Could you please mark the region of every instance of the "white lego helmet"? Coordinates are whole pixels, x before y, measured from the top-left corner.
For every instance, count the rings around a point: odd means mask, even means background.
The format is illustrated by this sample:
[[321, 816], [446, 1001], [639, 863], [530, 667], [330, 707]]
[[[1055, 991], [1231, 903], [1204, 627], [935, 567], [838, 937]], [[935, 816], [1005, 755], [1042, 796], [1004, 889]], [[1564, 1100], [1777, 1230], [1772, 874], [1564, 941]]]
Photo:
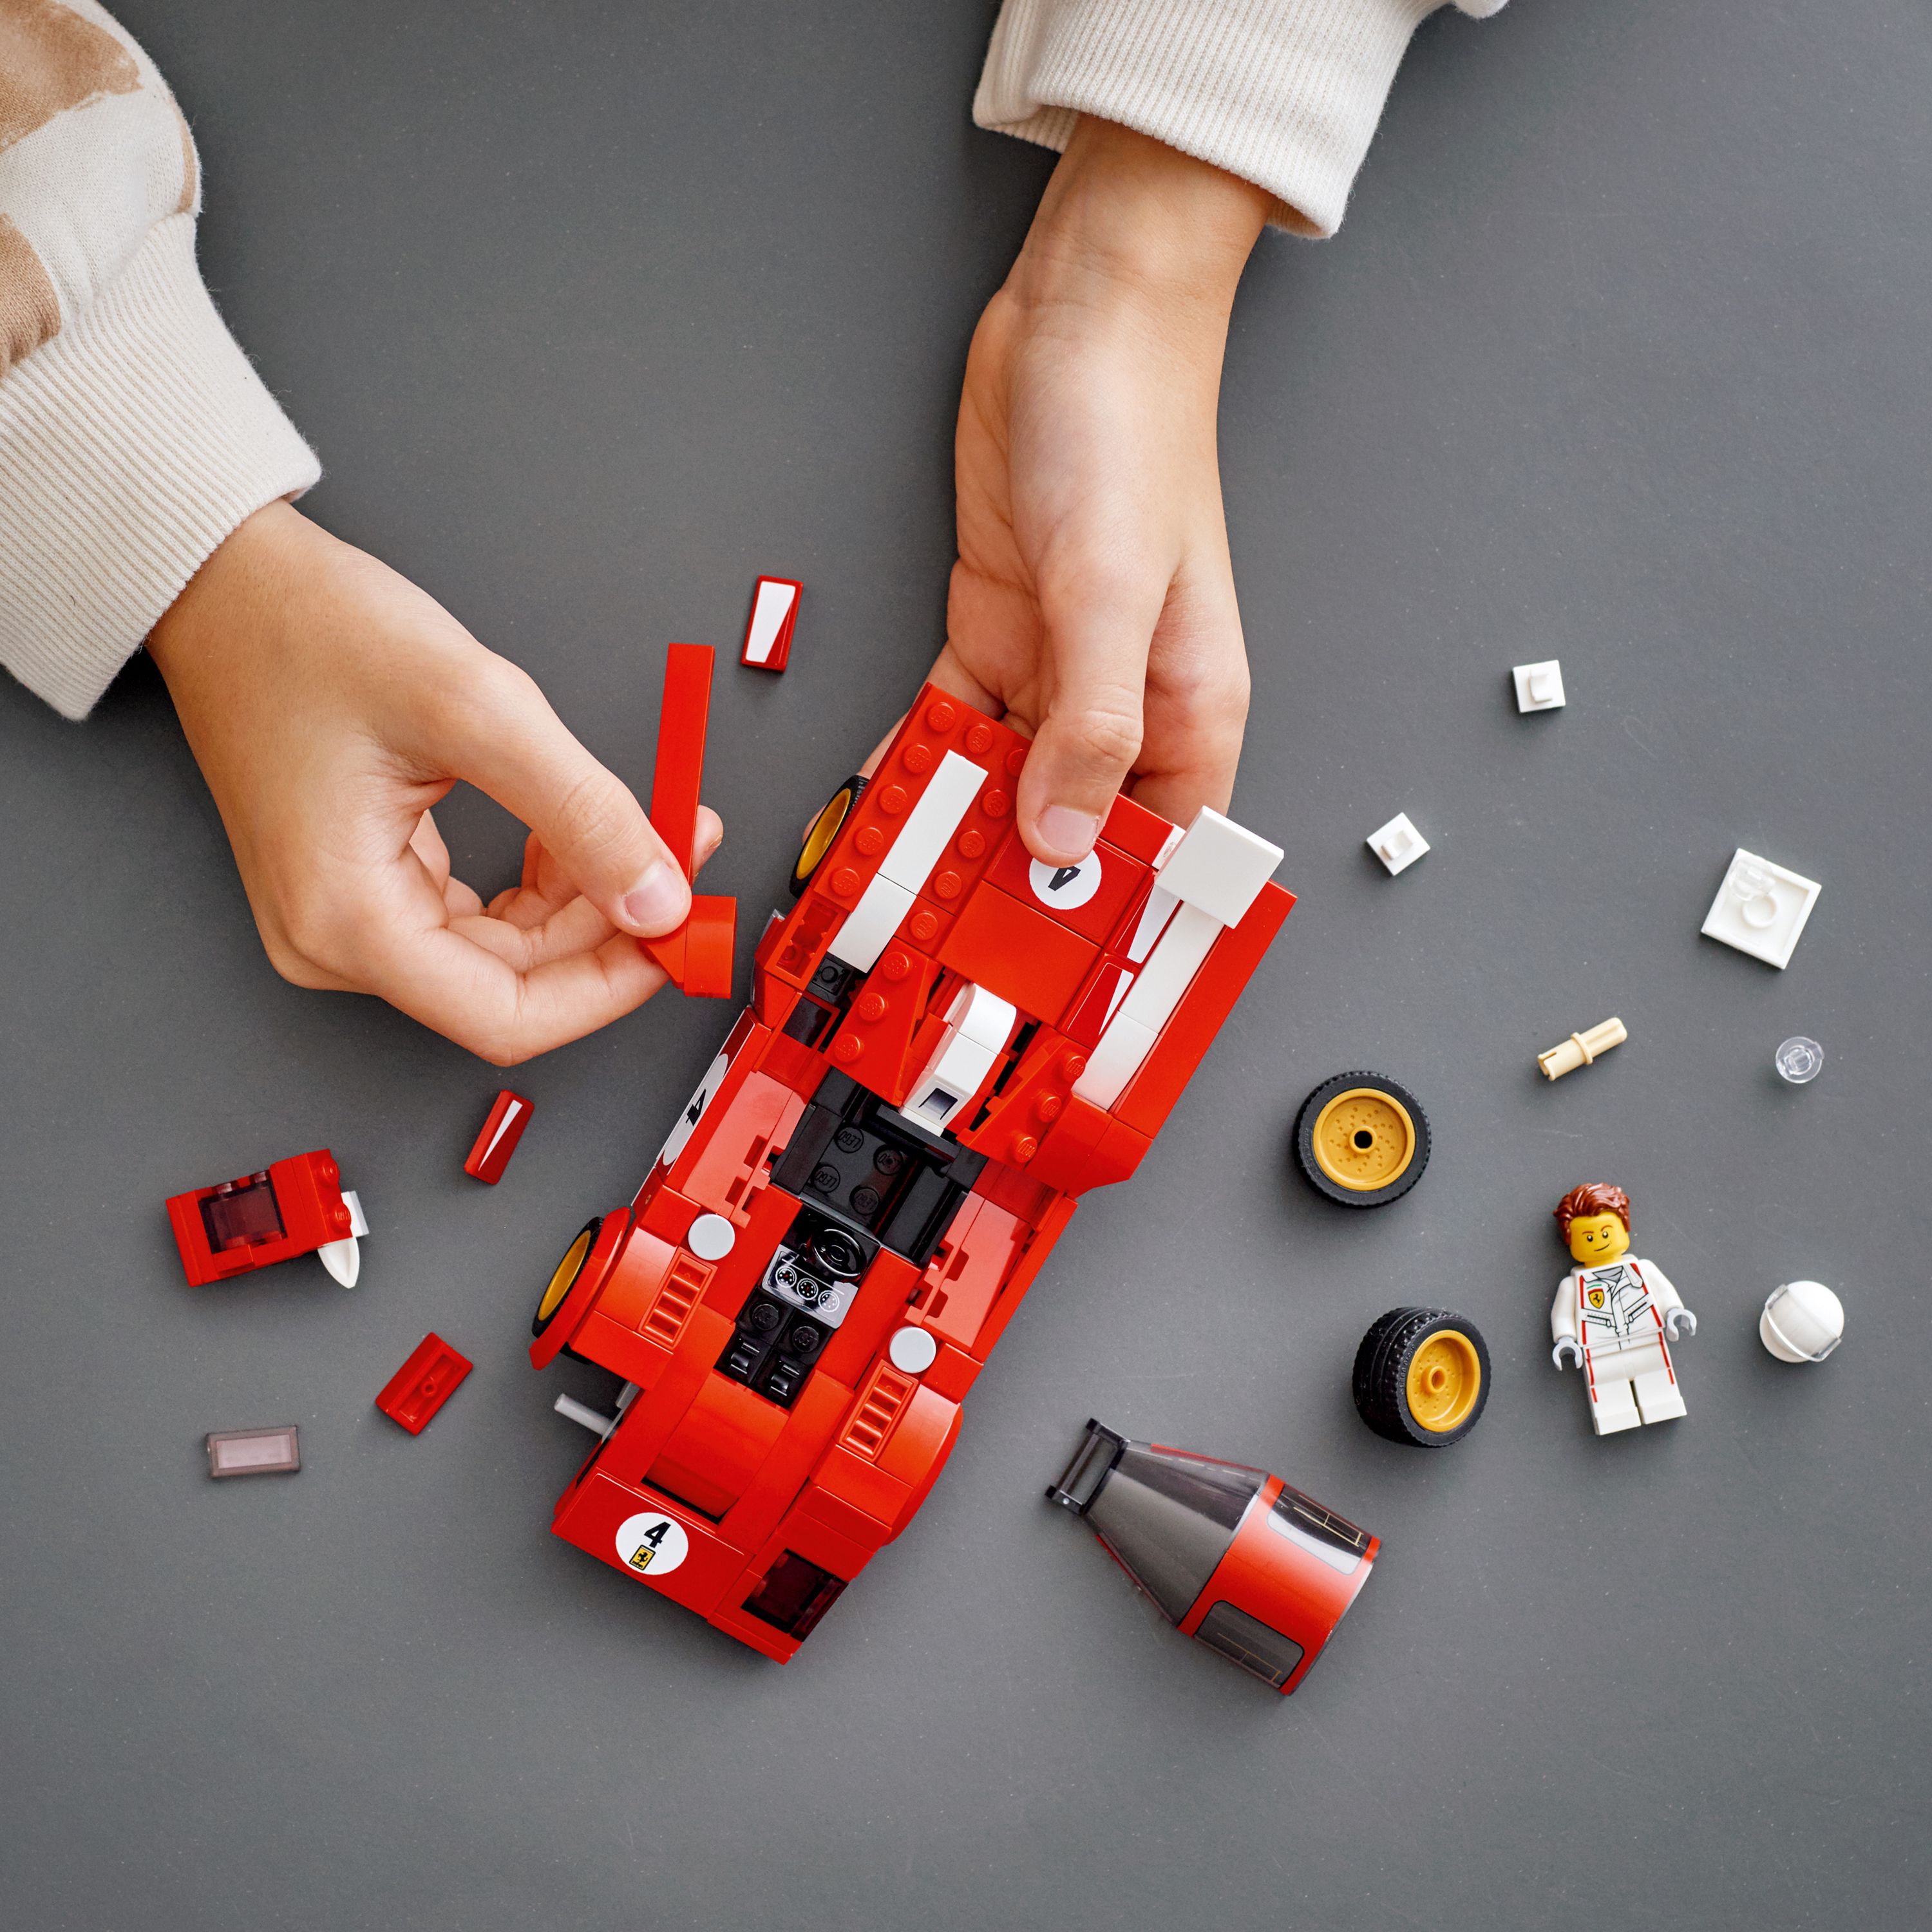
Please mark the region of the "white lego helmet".
[[1759, 1333], [1764, 1347], [1780, 1360], [1794, 1364], [1821, 1361], [1838, 1346], [1844, 1334], [1844, 1314], [1840, 1299], [1831, 1288], [1817, 1282], [1802, 1280], [1780, 1286], [1768, 1298], [1760, 1318]]

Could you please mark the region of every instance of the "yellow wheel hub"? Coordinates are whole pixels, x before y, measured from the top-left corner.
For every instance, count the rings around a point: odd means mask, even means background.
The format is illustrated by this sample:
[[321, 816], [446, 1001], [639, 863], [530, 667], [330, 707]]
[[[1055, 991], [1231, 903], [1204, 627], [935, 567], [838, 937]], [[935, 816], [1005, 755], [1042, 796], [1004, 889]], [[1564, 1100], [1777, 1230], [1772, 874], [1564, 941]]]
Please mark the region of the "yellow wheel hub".
[[823, 808], [807, 833], [794, 873], [794, 878], [801, 883], [812, 876], [836, 837], [854, 802], [854, 794], [850, 786], [842, 787]]
[[554, 1270], [539, 1305], [537, 1320], [547, 1322], [565, 1300], [580, 1272], [592, 1243], [596, 1229], [587, 1228], [577, 1237]]
[[1357, 1192], [1372, 1192], [1390, 1184], [1403, 1174], [1415, 1156], [1418, 1136], [1409, 1112], [1394, 1096], [1377, 1088], [1362, 1088], [1346, 1090], [1330, 1100], [1317, 1116], [1312, 1136], [1313, 1156], [1324, 1174], [1340, 1186]]
[[1405, 1394], [1409, 1413], [1419, 1426], [1435, 1433], [1447, 1433], [1459, 1427], [1473, 1412], [1481, 1390], [1480, 1361], [1473, 1342], [1460, 1331], [1444, 1329], [1430, 1335], [1416, 1351], [1408, 1369]]

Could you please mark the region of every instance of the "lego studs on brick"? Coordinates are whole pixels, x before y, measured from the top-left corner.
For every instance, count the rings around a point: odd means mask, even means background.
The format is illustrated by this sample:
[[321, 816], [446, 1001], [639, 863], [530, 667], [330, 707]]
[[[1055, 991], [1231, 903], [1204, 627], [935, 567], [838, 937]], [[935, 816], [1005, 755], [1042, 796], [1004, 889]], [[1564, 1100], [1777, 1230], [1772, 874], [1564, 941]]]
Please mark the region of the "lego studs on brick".
[[1474, 1429], [1490, 1396], [1490, 1370], [1488, 1350], [1481, 1334], [1466, 1318], [1441, 1310], [1404, 1306], [1388, 1311], [1372, 1324], [1360, 1344], [1354, 1367], [1352, 1394], [1360, 1414], [1370, 1429], [1391, 1442], [1421, 1448], [1446, 1448], [1461, 1441]]
[[1366, 1581], [1380, 1549], [1378, 1540], [1276, 1478], [1257, 1469], [1176, 1449], [1130, 1441], [1090, 1418], [1082, 1440], [1048, 1498], [1086, 1519], [1106, 1547], [1168, 1622], [1285, 1696], [1298, 1687]]
[[1304, 1102], [1294, 1126], [1295, 1151], [1303, 1172], [1320, 1192], [1340, 1204], [1356, 1208], [1378, 1208], [1398, 1199], [1416, 1185], [1428, 1161], [1430, 1147], [1429, 1123], [1416, 1097], [1402, 1085], [1376, 1072], [1358, 1070], [1336, 1076], [1316, 1088]]
[[1759, 1321], [1759, 1334], [1764, 1347], [1778, 1359], [1790, 1364], [1816, 1363], [1833, 1353], [1843, 1340], [1845, 1312], [1838, 1296], [1823, 1283], [1802, 1280], [1780, 1286], [1766, 1300]]

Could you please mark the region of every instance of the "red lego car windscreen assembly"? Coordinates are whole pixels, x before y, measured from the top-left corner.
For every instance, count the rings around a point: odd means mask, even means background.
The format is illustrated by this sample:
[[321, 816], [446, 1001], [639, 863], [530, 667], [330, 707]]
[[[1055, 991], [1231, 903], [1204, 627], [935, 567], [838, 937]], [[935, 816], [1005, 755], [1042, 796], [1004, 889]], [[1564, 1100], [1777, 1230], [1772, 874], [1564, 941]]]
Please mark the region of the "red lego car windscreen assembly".
[[554, 1512], [556, 1532], [770, 1657], [788, 1659], [875, 1551], [898, 1534], [923, 1501], [958, 1436], [962, 1400], [1084, 1191], [1130, 1176], [1294, 902], [1270, 880], [1280, 850], [1210, 811], [1184, 831], [1121, 796], [1092, 856], [1076, 867], [1040, 865], [1018, 841], [1012, 801], [1028, 741], [927, 686], [868, 782], [848, 781], [813, 828], [794, 876], [794, 907], [771, 920], [756, 952], [752, 995], [630, 1203], [592, 1220], [571, 1243], [539, 1300], [531, 1358], [541, 1368], [566, 1348], [622, 1378], [614, 1417], [566, 1406], [602, 1438]]

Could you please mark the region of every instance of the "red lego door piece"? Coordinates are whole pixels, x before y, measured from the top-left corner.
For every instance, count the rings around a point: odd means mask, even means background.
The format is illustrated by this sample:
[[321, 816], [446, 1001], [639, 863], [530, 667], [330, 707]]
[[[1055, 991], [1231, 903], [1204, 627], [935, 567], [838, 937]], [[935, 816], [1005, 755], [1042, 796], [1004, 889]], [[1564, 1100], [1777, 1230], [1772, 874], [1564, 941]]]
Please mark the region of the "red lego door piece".
[[464, 1172], [494, 1186], [500, 1180], [526, 1128], [532, 1112], [532, 1103], [510, 1090], [500, 1090], [464, 1164]]
[[308, 1253], [324, 1252], [325, 1264], [346, 1286], [353, 1286], [357, 1270], [356, 1237], [368, 1232], [356, 1196], [341, 1189], [339, 1168], [326, 1148], [274, 1162], [262, 1172], [168, 1198], [166, 1208], [188, 1283], [206, 1286]]
[[472, 1370], [472, 1364], [433, 1332], [427, 1335], [376, 1398], [376, 1408], [412, 1436], [419, 1435]]
[[742, 664], [781, 673], [787, 665], [802, 585], [799, 581], [761, 576], [758, 578], [741, 653]]

